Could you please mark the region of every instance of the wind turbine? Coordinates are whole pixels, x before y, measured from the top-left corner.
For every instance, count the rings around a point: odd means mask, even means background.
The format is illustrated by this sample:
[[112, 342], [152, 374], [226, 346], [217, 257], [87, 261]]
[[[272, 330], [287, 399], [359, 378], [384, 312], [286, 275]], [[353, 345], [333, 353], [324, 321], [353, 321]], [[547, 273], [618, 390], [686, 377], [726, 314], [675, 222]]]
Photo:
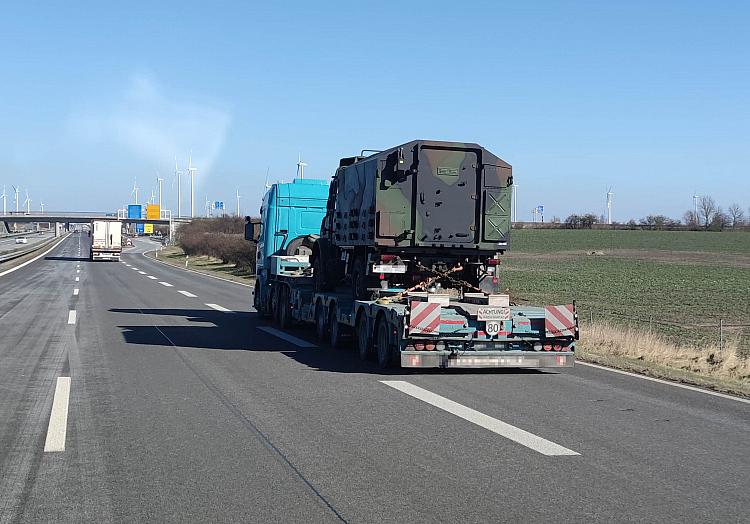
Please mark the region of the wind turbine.
[[612, 192], [612, 188], [611, 185], [606, 194], [607, 216], [607, 224], [612, 224], [612, 198], [613, 194]]
[[237, 188], [236, 193], [237, 211], [237, 215], [238, 217], [241, 216], [240, 213], [240, 199], [241, 197]]
[[14, 192], [15, 196], [15, 212], [18, 213], [19, 211], [19, 187], [13, 185]]
[[698, 200], [700, 197], [694, 191], [694, 195], [692, 196], [693, 200], [694, 208], [694, 215], [696, 222], [698, 219]]
[[269, 166], [267, 169], [267, 173], [265, 183], [265, 188], [268, 189], [272, 186], [269, 184], [270, 168]]
[[181, 218], [181, 178], [182, 172], [178, 168], [177, 158], [175, 154], [175, 176], [177, 180], [177, 216]]
[[304, 167], [308, 165], [307, 163], [301, 161], [301, 154], [298, 154], [297, 173], [297, 177], [301, 179], [304, 179]]
[[26, 205], [27, 209], [27, 214], [30, 214], [30, 205], [31, 201], [29, 197], [28, 190], [26, 190], [25, 195], [26, 193], [26, 197], [24, 203]]
[[198, 169], [192, 166], [192, 149], [189, 158], [189, 162], [188, 173], [191, 179], [191, 217], [194, 217], [194, 188], [195, 174]]
[[4, 184], [3, 189], [3, 191], [1, 197], [3, 200], [3, 215], [6, 215], [7, 211], [6, 206], [7, 196], [6, 191], [6, 187]]
[[164, 180], [164, 179], [159, 177], [159, 173], [157, 170], [157, 174], [158, 194], [158, 201], [160, 210], [161, 210], [162, 202], [162, 184]]
[[40, 201], [41, 214], [43, 215], [44, 213], [44, 205], [43, 201]]
[[131, 194], [134, 194], [135, 198], [135, 205], [138, 205], [138, 193], [139, 189], [137, 185], [137, 179], [134, 179], [134, 184]]

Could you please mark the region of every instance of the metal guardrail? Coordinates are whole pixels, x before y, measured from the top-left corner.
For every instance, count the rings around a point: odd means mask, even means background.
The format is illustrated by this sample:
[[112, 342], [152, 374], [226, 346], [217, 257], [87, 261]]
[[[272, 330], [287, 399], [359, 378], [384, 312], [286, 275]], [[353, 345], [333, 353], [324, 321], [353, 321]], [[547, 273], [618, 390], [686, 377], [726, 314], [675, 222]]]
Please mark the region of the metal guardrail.
[[53, 237], [46, 241], [37, 243], [26, 249], [24, 249], [13, 251], [5, 255], [0, 255], [0, 264], [4, 263], [11, 260], [21, 257], [39, 250], [50, 245], [52, 243], [61, 237]]

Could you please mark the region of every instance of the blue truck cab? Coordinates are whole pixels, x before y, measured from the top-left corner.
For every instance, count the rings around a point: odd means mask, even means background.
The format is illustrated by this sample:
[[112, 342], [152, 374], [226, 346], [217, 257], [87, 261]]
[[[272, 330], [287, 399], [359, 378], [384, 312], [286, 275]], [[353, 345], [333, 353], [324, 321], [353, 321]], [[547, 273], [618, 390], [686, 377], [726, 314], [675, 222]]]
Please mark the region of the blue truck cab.
[[268, 312], [270, 286], [269, 281], [276, 272], [273, 266], [279, 259], [274, 256], [292, 254], [286, 252], [289, 242], [298, 237], [306, 235], [316, 235], [320, 233], [321, 223], [325, 215], [329, 189], [329, 181], [317, 179], [298, 179], [291, 182], [273, 184], [265, 194], [261, 204], [259, 229], [254, 235], [257, 242], [256, 263], [256, 277], [254, 305], [258, 311]]

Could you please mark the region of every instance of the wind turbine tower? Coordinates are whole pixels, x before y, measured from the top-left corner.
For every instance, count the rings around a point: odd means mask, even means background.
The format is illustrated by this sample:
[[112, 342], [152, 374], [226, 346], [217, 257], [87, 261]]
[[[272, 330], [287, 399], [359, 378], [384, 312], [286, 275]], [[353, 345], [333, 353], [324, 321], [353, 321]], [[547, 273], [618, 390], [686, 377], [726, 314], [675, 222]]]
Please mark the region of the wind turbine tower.
[[41, 214], [43, 215], [44, 213], [44, 205], [43, 201], [40, 201]]
[[158, 194], [158, 201], [160, 209], [161, 209], [162, 203], [162, 184], [164, 180], [164, 179], [159, 177], [159, 174], [157, 170], [157, 174]]
[[194, 188], [195, 174], [198, 169], [192, 166], [192, 151], [190, 152], [188, 172], [191, 180], [191, 190], [190, 194], [191, 194], [190, 200], [191, 204], [191, 217], [194, 217]]
[[178, 168], [177, 158], [175, 155], [175, 174], [177, 181], [177, 216], [180, 217], [182, 216], [181, 209], [181, 177], [182, 173]]
[[298, 154], [297, 173], [297, 177], [301, 179], [304, 179], [304, 169], [308, 164], [304, 162], [302, 162], [301, 158], [301, 154]]
[[241, 195], [240, 197], [239, 192], [237, 188], [236, 193], [237, 212], [237, 217], [241, 216], [240, 211], [240, 201]]
[[15, 200], [15, 210], [17, 214], [19, 211], [19, 187], [15, 186], [13, 186], [14, 190]]
[[24, 202], [27, 208], [27, 214], [30, 214], [30, 205], [31, 201], [29, 197], [28, 190], [26, 190], [26, 197], [25, 202]]
[[130, 194], [134, 194], [135, 199], [134, 204], [137, 205], [138, 205], [138, 193], [139, 189], [137, 185], [137, 179], [134, 179], [134, 184], [133, 189]]
[[607, 223], [611, 225], [612, 223], [612, 198], [613, 194], [612, 192], [612, 188], [610, 185], [610, 187], [606, 194], [607, 214]]
[[3, 200], [3, 215], [5, 215], [7, 214], [6, 203], [7, 201], [6, 186], [3, 186], [3, 191], [1, 197]]
[[694, 191], [694, 195], [692, 196], [693, 200], [694, 208], [694, 216], [697, 222], [698, 218], [698, 203], [699, 195], [697, 195]]

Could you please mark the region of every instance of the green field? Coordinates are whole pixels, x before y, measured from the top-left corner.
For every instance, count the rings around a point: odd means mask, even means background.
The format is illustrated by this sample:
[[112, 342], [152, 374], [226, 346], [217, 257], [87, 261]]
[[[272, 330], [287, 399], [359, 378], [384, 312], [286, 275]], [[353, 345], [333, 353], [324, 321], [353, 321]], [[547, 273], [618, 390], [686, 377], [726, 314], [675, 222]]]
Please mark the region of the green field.
[[658, 330], [675, 343], [697, 346], [705, 342], [718, 343], [720, 319], [726, 324], [725, 335], [739, 339], [742, 351], [750, 351], [750, 233], [709, 232], [559, 230], [526, 230], [512, 231], [512, 251], [507, 254], [503, 263], [503, 285], [517, 302], [545, 304], [576, 301], [581, 319], [610, 319], [624, 324]]

